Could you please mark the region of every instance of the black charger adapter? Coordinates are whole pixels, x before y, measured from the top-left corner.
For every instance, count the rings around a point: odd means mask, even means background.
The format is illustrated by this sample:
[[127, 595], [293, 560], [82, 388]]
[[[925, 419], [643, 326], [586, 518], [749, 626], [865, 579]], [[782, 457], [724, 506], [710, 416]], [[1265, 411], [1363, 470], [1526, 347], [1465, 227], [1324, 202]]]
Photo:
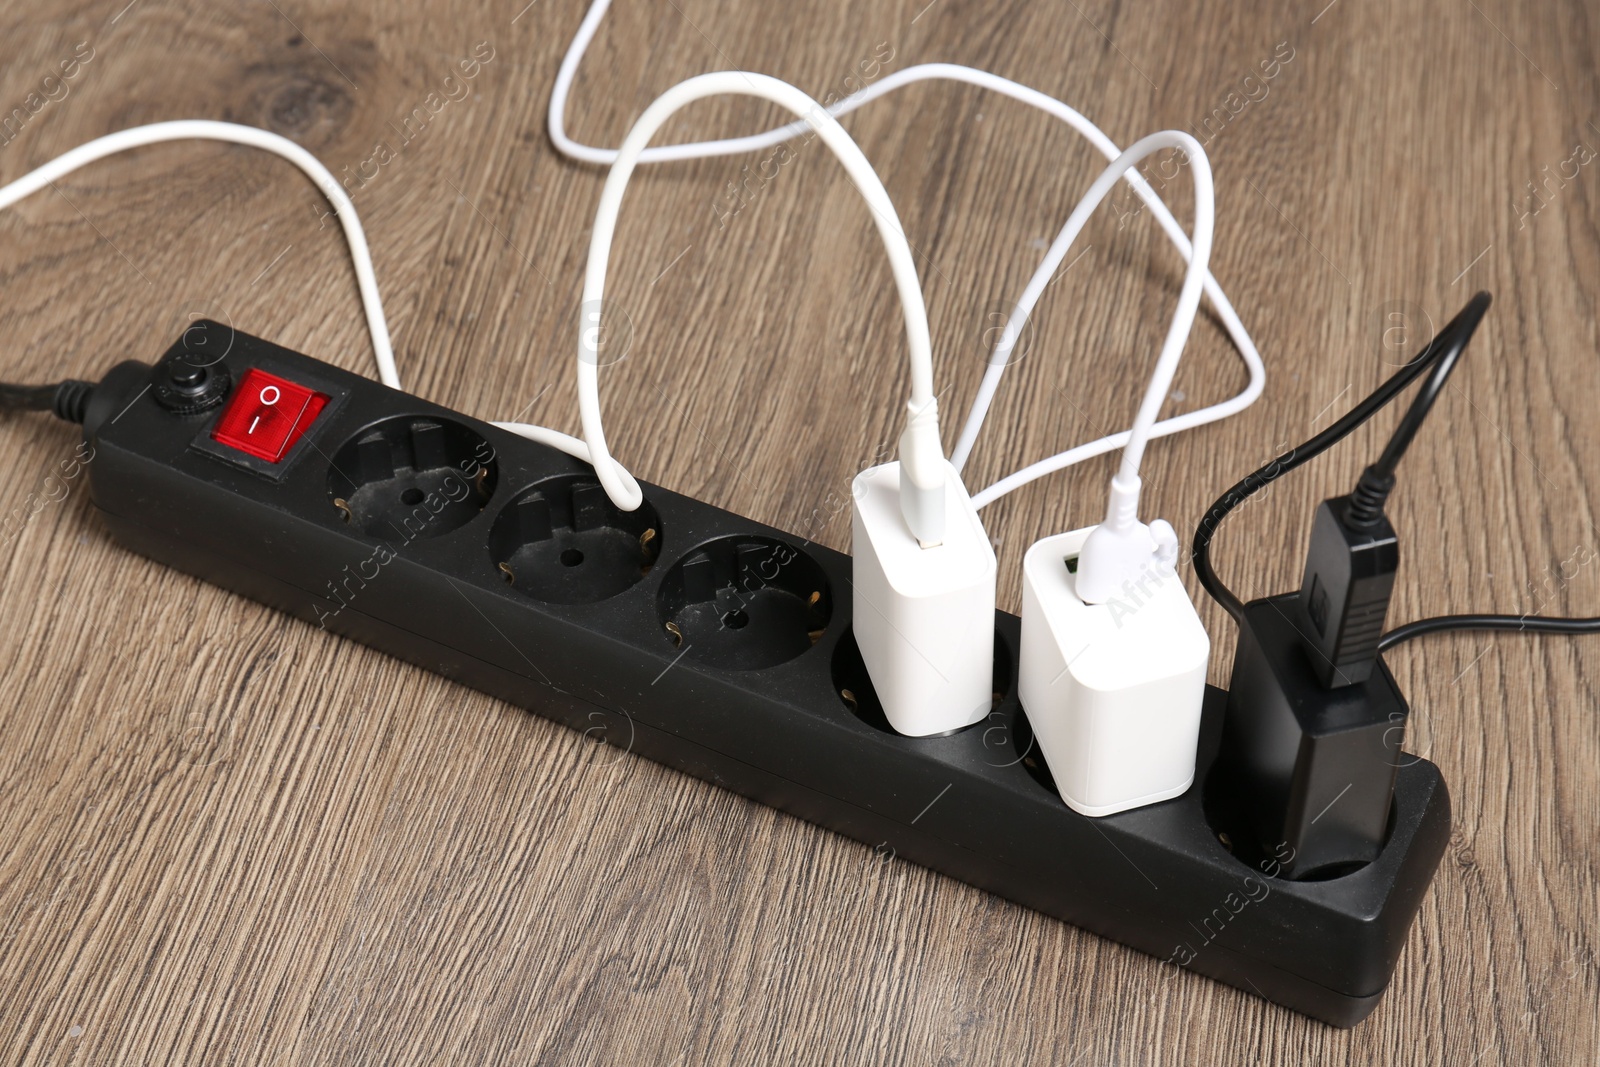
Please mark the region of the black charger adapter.
[[1278, 856], [1284, 877], [1327, 878], [1351, 871], [1375, 859], [1387, 836], [1395, 777], [1399, 767], [1409, 707], [1387, 667], [1376, 657], [1363, 680], [1331, 688], [1323, 683], [1301, 622], [1306, 594], [1299, 591], [1246, 604], [1231, 678], [1218, 771], [1230, 796], [1235, 831], [1246, 849]]
[[[1233, 614], [1240, 627], [1216, 778], [1209, 790], [1236, 852], [1278, 856], [1283, 876], [1299, 879], [1337, 878], [1374, 860], [1388, 838], [1392, 800], [1410, 708], [1379, 654], [1399, 560], [1398, 538], [1383, 509], [1395, 485], [1395, 470], [1489, 305], [1488, 293], [1479, 293], [1404, 370], [1322, 434], [1244, 479], [1209, 510], [1196, 534], [1194, 562], [1203, 584]], [[1366, 469], [1351, 494], [1324, 501], [1316, 512], [1300, 591], [1243, 604], [1223, 587], [1209, 564], [1209, 542], [1221, 518], [1265, 484], [1330, 448], [1431, 367], [1431, 373], [1377, 461]]]

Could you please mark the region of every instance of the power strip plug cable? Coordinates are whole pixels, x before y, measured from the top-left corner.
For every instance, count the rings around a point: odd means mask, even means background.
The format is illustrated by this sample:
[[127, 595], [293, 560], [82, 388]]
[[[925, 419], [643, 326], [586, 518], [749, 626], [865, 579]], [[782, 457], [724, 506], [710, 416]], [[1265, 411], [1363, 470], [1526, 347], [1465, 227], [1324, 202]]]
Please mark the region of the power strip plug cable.
[[0, 383], [0, 412], [50, 411], [66, 421], [82, 423], [88, 395], [93, 388], [93, 383], [71, 379], [54, 384], [37, 386]]

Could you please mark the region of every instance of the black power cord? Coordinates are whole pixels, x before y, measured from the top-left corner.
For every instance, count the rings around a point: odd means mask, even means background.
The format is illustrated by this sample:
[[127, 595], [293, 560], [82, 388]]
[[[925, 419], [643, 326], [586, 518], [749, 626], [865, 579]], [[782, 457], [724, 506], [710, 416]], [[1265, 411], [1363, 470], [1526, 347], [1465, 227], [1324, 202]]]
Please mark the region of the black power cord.
[[[222, 403], [232, 387], [232, 377], [222, 358], [184, 349], [164, 357], [152, 377], [149, 368], [142, 365], [126, 364], [131, 369], [138, 365], [146, 376], [151, 393], [161, 406], [179, 415], [197, 415]], [[70, 379], [55, 384], [31, 385], [0, 383], [0, 415], [11, 412], [49, 411], [65, 421], [84, 424], [90, 413], [90, 401], [97, 388], [95, 383]]]
[[1242, 503], [1276, 479], [1319, 456], [1361, 426], [1436, 363], [1445, 368], [1419, 396], [1399, 426], [1380, 460], [1365, 472], [1357, 491], [1380, 507], [1393, 482], [1393, 470], [1419, 426], [1491, 299], [1490, 294], [1481, 291], [1419, 354], [1341, 418], [1308, 441], [1293, 448], [1243, 478], [1215, 501], [1198, 523], [1192, 547], [1192, 561], [1203, 588], [1237, 620], [1242, 618], [1244, 605], [1219, 578], [1210, 561], [1210, 545], [1222, 520]]
[[[1199, 522], [1193, 544], [1193, 564], [1204, 589], [1237, 620], [1242, 618], [1243, 604], [1221, 581], [1210, 562], [1210, 546], [1221, 519], [1272, 481], [1321, 454], [1362, 425], [1431, 367], [1437, 367], [1396, 429], [1380, 459], [1365, 471], [1357, 488], [1351, 518], [1361, 521], [1381, 507], [1393, 485], [1393, 471], [1444, 385], [1468, 338], [1489, 305], [1490, 294], [1480, 292], [1416, 357], [1338, 421], [1308, 441], [1292, 449], [1245, 477], [1215, 502]], [[1425, 618], [1402, 625], [1384, 634], [1376, 647], [1383, 652], [1413, 638], [1448, 631], [1502, 631], [1575, 635], [1600, 633], [1600, 617], [1548, 617], [1531, 615], [1459, 614]]]
[[1380, 458], [1364, 471], [1353, 494], [1347, 520], [1356, 525], [1371, 525], [1381, 519], [1383, 506], [1394, 487], [1396, 468], [1442, 391], [1489, 303], [1488, 293], [1481, 293], [1482, 303], [1476, 298], [1442, 331], [1438, 354], [1431, 359], [1432, 371], [1393, 433]]
[[0, 383], [0, 411], [46, 411], [51, 409], [57, 385], [32, 386]]
[[1558, 617], [1482, 614], [1462, 614], [1426, 618], [1402, 625], [1383, 635], [1378, 647], [1382, 652], [1401, 643], [1427, 634], [1450, 631], [1506, 631], [1576, 635], [1600, 633], [1600, 617]]
[[81, 424], [84, 420], [89, 396], [94, 387], [93, 383], [69, 379], [59, 383], [48, 385], [24, 385], [0, 383], [0, 413], [35, 411], [48, 411], [65, 420]]

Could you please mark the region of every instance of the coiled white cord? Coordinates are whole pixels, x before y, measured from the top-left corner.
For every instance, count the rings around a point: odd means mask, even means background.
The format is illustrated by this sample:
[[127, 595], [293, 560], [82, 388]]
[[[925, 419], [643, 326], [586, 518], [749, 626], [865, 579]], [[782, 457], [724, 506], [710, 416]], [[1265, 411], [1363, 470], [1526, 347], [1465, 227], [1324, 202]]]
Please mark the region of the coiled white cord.
[[[1106, 134], [1075, 109], [1036, 90], [991, 73], [955, 64], [929, 63], [895, 72], [826, 109], [837, 118], [906, 85], [929, 80], [957, 81], [990, 90], [1050, 114], [1080, 133], [1108, 160], [1115, 160], [1122, 152]], [[1241, 393], [1217, 404], [1153, 423], [1148, 436], [1159, 437], [1215, 422], [1245, 409], [1260, 396], [1265, 384], [1265, 368], [1255, 344], [1219, 284], [1208, 270], [1203, 277], [1203, 289], [1245, 364], [1250, 379]], [[957, 472], [964, 468], [1024, 326], [1059, 265], [1047, 254], [1011, 313], [1002, 338], [994, 350], [950, 459]], [[577, 143], [565, 133], [565, 111], [577, 70], [612, 1], [594, 0], [567, 50], [553, 87], [548, 112], [549, 137], [559, 152], [577, 161], [607, 166], [616, 160], [616, 151]], [[807, 131], [808, 123], [801, 121], [751, 136], [648, 148], [639, 155], [640, 163], [680, 161], [738, 154], [773, 147]], [[979, 508], [1033, 480], [1129, 444], [1130, 432], [1111, 435], [1042, 460], [1005, 477], [972, 498]], [[1123, 175], [1185, 260], [1193, 256], [1190, 241], [1158, 194], [1134, 168]]]

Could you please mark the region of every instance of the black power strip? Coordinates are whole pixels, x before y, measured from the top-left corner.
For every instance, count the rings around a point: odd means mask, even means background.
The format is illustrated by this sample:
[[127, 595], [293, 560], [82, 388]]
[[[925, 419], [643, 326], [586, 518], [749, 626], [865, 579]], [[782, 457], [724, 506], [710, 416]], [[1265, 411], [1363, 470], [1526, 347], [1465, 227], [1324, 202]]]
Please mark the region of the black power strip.
[[1019, 619], [997, 612], [996, 706], [987, 720], [948, 737], [911, 739], [888, 729], [850, 634], [850, 558], [660, 487], [645, 486], [646, 507], [627, 515], [613, 509], [587, 466], [557, 451], [215, 323], [199, 323], [154, 368], [133, 361], [115, 367], [93, 394], [86, 419], [93, 501], [116, 538], [134, 551], [701, 778], [1154, 955], [1164, 976], [1191, 969], [1340, 1027], [1361, 1021], [1382, 996], [1449, 835], [1449, 795], [1435, 766], [1417, 758], [1398, 770], [1388, 843], [1370, 865], [1326, 882], [1277, 878], [1284, 856], [1233, 856], [1205, 786], [1218, 747], [1225, 693], [1208, 690], [1195, 787], [1176, 800], [1095, 820], [1074, 813], [1057, 797], [1014, 694]]

